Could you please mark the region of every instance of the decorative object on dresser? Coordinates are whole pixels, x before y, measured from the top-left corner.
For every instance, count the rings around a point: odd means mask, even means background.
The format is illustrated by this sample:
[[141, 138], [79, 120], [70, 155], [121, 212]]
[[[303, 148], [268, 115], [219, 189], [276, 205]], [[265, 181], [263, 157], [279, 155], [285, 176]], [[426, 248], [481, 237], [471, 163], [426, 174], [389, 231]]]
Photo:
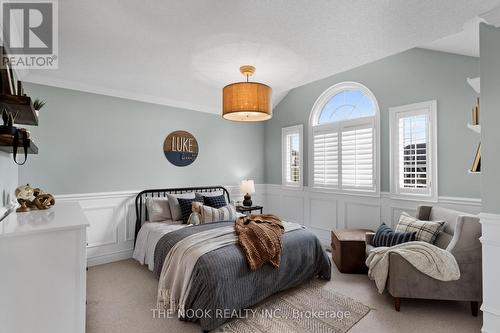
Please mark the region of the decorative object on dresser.
[[248, 122], [263, 121], [271, 119], [272, 115], [272, 89], [268, 86], [264, 84], [256, 82], [249, 82], [249, 77], [255, 73], [255, 67], [248, 65], [240, 66], [240, 71], [246, 78], [246, 82], [240, 82], [229, 84], [223, 88], [223, 118], [234, 121]]
[[198, 143], [194, 136], [190, 133], [186, 131], [182, 131], [178, 130], [171, 133], [167, 136], [164, 142], [163, 148], [165, 156], [169, 162], [176, 166], [182, 167], [187, 166], [193, 163], [196, 159], [198, 155], [199, 150]]
[[338, 229], [331, 232], [332, 258], [341, 273], [358, 273], [363, 274], [367, 272], [367, 268], [365, 264], [366, 254], [365, 250], [366, 248], [365, 240], [367, 232], [372, 232], [372, 230], [366, 229]]
[[249, 207], [252, 206], [251, 194], [255, 193], [255, 189], [254, 182], [253, 180], [242, 180], [240, 187], [241, 194], [242, 193], [246, 193], [244, 196], [243, 206]]
[[50, 207], [55, 205], [55, 201], [54, 197], [50, 193], [46, 193], [42, 190], [38, 188], [31, 188], [28, 183], [27, 185], [18, 187], [15, 191], [15, 194], [19, 204], [22, 205], [15, 211], [19, 213], [28, 212], [32, 210], [42, 210], [49, 209]]
[[[394, 298], [395, 310], [400, 311], [400, 298], [409, 298], [466, 301], [470, 302], [473, 317], [478, 315], [478, 304], [482, 299], [482, 264], [481, 243], [479, 239], [481, 235], [481, 225], [477, 216], [436, 206], [421, 206], [417, 207], [416, 219], [423, 221], [446, 221], [435, 242], [435, 246], [453, 254], [458, 264], [460, 272], [460, 279], [453, 281], [441, 281], [424, 274], [397, 253], [390, 253], [388, 263], [389, 267], [387, 281], [385, 288]], [[367, 254], [373, 249], [373, 235], [367, 233]]]
[[258, 205], [250, 206], [243, 206], [239, 205], [237, 206], [236, 207], [236, 211], [240, 213], [246, 214], [251, 213], [254, 211], [260, 211], [260, 214], [264, 213], [263, 212], [263, 206]]

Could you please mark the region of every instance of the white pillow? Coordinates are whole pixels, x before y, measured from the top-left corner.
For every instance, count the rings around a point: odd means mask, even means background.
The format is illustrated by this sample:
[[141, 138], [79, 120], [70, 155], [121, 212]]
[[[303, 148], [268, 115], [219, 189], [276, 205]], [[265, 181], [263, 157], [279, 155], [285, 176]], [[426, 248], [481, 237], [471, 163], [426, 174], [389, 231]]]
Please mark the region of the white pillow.
[[155, 198], [148, 197], [146, 200], [146, 207], [148, 212], [149, 222], [159, 222], [172, 219], [171, 211], [170, 208], [169, 203], [167, 198]]
[[172, 220], [176, 221], [178, 220], [182, 220], [182, 212], [178, 201], [177, 198], [190, 199], [194, 199], [195, 197], [195, 193], [191, 192], [187, 193], [179, 194], [167, 194], [169, 204], [172, 217]]

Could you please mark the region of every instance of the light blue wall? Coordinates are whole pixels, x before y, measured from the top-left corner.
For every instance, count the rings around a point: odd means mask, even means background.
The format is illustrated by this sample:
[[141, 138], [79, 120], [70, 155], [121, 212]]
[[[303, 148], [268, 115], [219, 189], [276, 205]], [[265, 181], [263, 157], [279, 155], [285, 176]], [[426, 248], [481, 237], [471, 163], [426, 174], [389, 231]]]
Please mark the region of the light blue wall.
[[414, 49], [293, 89], [275, 109], [273, 119], [265, 124], [265, 139], [266, 143], [265, 158], [265, 179], [267, 183], [276, 184], [281, 183], [281, 127], [304, 123], [305, 183], [307, 185], [308, 122], [311, 109], [318, 96], [330, 86], [343, 81], [354, 81], [364, 84], [374, 93], [378, 101], [381, 112], [381, 191], [390, 191], [390, 176], [389, 124], [388, 109], [391, 107], [436, 99], [438, 103], [438, 148], [439, 170], [439, 196], [469, 197], [480, 198], [480, 182], [477, 176], [468, 174], [478, 139], [477, 135], [467, 129], [466, 123], [470, 121], [471, 109], [475, 102], [476, 95], [466, 81], [466, 77], [475, 77], [479, 75], [479, 59], [475, 58], [419, 49]]
[[[46, 99], [47, 105], [41, 110], [39, 127], [32, 128], [32, 135], [39, 148], [39, 155], [31, 156], [26, 166], [20, 168], [19, 175], [20, 183], [28, 183], [56, 194], [86, 193], [184, 186], [221, 185], [235, 185], [247, 177], [261, 184], [264, 179], [263, 164], [263, 124], [238, 123], [227, 121], [216, 115], [81, 92], [31, 84], [26, 84], [26, 89], [30, 96]], [[174, 130], [187, 130], [195, 136], [199, 145], [199, 156], [192, 165], [185, 167], [175, 167], [167, 161], [163, 153], [163, 143], [166, 136]]]
[[500, 105], [500, 28], [496, 28], [481, 23], [480, 32], [480, 50], [481, 58], [480, 67], [481, 77], [481, 113], [480, 117], [481, 129], [481, 186], [482, 194], [483, 212], [498, 214], [500, 213]]
[[[15, 164], [12, 158], [12, 154], [8, 154], [0, 151], [0, 208], [4, 207], [14, 196], [14, 191], [18, 184], [18, 169], [17, 164]], [[23, 158], [20, 156], [22, 162]]]

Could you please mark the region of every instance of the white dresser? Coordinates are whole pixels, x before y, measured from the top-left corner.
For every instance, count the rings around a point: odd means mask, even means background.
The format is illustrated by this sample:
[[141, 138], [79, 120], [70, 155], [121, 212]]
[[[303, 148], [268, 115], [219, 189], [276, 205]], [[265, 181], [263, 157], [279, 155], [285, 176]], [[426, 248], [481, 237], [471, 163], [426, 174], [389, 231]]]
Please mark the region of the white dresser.
[[86, 269], [86, 229], [88, 222], [79, 204], [75, 202], [56, 202], [56, 205], [48, 210], [23, 213], [12, 213], [0, 222], [0, 332], [25, 333], [85, 333]]

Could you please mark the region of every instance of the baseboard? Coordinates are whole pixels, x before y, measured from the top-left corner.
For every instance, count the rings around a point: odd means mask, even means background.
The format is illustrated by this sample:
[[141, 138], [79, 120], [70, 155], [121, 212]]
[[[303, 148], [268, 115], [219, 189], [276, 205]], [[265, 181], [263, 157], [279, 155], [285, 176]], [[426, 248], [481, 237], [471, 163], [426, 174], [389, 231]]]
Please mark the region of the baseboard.
[[87, 266], [90, 267], [109, 263], [117, 261], [124, 260], [132, 258], [133, 253], [133, 249], [128, 249], [130, 250], [125, 250], [123, 251], [106, 254], [101, 255], [92, 257], [91, 258], [87, 258]]

